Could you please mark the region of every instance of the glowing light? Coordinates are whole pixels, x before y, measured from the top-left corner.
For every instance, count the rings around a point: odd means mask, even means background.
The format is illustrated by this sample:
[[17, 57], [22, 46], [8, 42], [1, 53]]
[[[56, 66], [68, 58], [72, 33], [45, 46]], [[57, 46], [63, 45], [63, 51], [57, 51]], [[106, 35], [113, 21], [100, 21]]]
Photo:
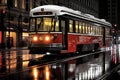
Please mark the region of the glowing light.
[[45, 69], [45, 80], [50, 80], [50, 71], [48, 66], [46, 66]]
[[48, 35], [45, 36], [45, 41], [50, 41], [50, 36]]
[[41, 37], [39, 37], [40, 40], [44, 40], [43, 39], [42, 35]]
[[48, 52], [45, 54], [49, 55], [52, 53]]
[[33, 38], [33, 41], [37, 41], [38, 39], [37, 35], [36, 37], [35, 35]]
[[37, 68], [33, 68], [33, 75], [36, 80], [38, 77], [38, 72]]
[[5, 14], [6, 12], [6, 10], [4, 9], [2, 9], [2, 14]]

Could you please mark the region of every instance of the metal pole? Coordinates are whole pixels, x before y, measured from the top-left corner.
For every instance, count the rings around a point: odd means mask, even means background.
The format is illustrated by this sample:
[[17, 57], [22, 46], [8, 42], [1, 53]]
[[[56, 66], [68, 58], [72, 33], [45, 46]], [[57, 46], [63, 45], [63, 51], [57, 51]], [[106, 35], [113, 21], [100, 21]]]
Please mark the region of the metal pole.
[[10, 41], [10, 6], [8, 9], [9, 16], [8, 14], [9, 18], [8, 16], [9, 20], [9, 23], [8, 28], [9, 26], [8, 31], [8, 41], [7, 39], [8, 43], [7, 41], [7, 47], [10, 48], [11, 48]]
[[20, 14], [18, 18], [18, 43], [19, 41], [18, 46], [19, 47], [21, 47], [22, 33], [22, 15]]

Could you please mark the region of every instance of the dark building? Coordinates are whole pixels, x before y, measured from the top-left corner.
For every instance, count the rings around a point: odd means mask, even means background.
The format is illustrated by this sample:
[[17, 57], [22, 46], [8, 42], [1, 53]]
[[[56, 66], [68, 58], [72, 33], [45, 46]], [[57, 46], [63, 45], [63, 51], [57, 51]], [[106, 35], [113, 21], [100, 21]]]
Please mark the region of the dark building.
[[113, 29], [115, 29], [119, 34], [120, 26], [120, 21], [119, 23], [120, 19], [120, 0], [99, 0], [100, 2], [99, 8], [100, 6], [99, 11], [100, 11], [99, 16], [101, 18], [105, 18], [107, 21], [111, 22], [111, 23], [113, 27]]
[[[1, 20], [0, 27], [0, 47], [2, 42], [3, 43], [4, 43], [6, 47], [10, 43], [9, 47], [10, 46], [14, 46], [12, 47], [20, 46], [24, 46], [27, 45], [28, 39], [28, 30], [29, 22], [28, 24], [29, 15], [29, 11], [33, 8], [41, 5], [52, 4], [63, 6], [65, 6], [76, 10], [80, 10], [81, 12], [93, 15], [96, 17], [98, 17], [99, 9], [98, 3], [99, 4], [98, 0], [0, 0], [0, 11], [5, 10], [5, 15], [4, 17], [0, 16]], [[7, 28], [3, 30], [2, 30], [4, 26], [4, 28]], [[25, 45], [21, 45], [21, 43], [22, 41], [22, 44], [25, 43], [23, 44]], [[3, 12], [4, 14], [4, 11]]]
[[118, 0], [108, 0], [108, 19], [113, 25], [114, 27], [114, 24], [117, 24], [118, 11], [118, 10], [117, 6], [118, 8], [117, 2], [118, 4]]
[[102, 18], [108, 20], [108, 1], [106, 0], [99, 0], [99, 18]]

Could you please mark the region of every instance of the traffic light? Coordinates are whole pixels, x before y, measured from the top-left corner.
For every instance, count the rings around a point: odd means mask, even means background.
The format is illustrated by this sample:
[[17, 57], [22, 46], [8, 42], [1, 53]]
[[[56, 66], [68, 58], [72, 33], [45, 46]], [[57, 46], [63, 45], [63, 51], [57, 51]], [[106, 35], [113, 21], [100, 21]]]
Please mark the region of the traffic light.
[[6, 10], [4, 9], [2, 9], [0, 13], [0, 14], [3, 19], [6, 15]]
[[1, 9], [0, 12], [0, 22], [1, 26], [0, 24], [0, 30], [6, 30], [6, 28], [4, 26], [4, 21], [6, 14], [6, 9]]
[[115, 33], [115, 29], [112, 29], [112, 33]]
[[114, 27], [117, 27], [117, 24], [115, 22]]

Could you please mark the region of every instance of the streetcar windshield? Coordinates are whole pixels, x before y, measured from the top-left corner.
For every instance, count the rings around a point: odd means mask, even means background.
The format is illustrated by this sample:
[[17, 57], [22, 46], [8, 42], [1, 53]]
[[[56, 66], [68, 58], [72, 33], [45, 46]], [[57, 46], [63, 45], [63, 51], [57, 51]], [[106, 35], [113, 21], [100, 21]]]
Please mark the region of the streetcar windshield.
[[50, 17], [38, 17], [36, 18], [30, 18], [30, 31], [59, 31], [59, 26], [58, 28], [59, 24], [59, 20], [54, 19], [56, 18]]

